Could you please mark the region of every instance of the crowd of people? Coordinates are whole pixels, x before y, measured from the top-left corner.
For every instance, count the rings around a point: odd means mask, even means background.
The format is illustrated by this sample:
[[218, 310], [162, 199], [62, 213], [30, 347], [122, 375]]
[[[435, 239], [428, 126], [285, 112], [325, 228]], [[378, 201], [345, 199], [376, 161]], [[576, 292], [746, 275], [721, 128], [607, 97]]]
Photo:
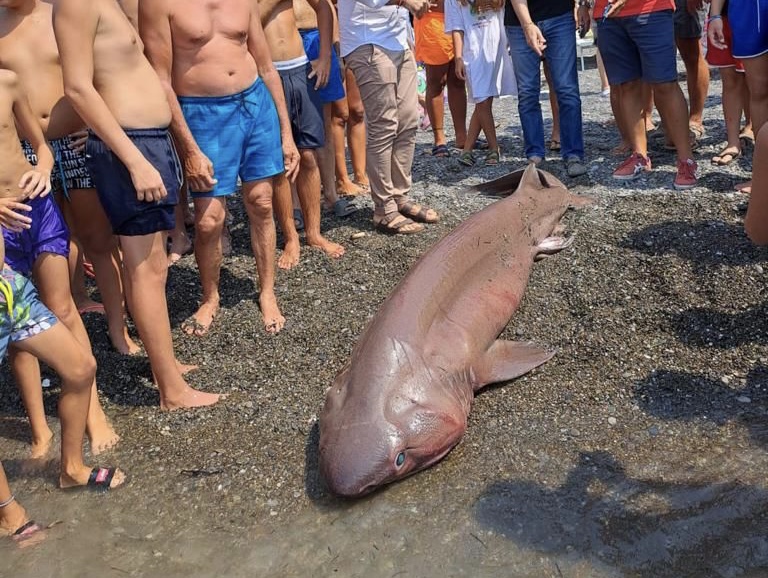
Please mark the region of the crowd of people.
[[[434, 137], [433, 156], [455, 159], [461, 166], [496, 165], [503, 160], [492, 109], [494, 98], [516, 94], [526, 162], [539, 165], [549, 151], [559, 151], [569, 178], [587, 173], [576, 55], [576, 38], [594, 28], [605, 85], [623, 142], [616, 152], [626, 156], [612, 174], [618, 180], [632, 180], [651, 170], [647, 139], [657, 137], [677, 152], [676, 190], [696, 186], [695, 147], [704, 134], [702, 116], [711, 66], [721, 71], [727, 144], [711, 161], [726, 166], [745, 153], [744, 143], [757, 135], [756, 158], [768, 157], [768, 86], [768, 34], [758, 25], [768, 17], [768, 0], [753, 3], [691, 0], [382, 0], [225, 0], [215, 5], [194, 0], [0, 0], [0, 258], [0, 358], [6, 352], [30, 422], [33, 459], [49, 455], [53, 437], [43, 409], [39, 360], [60, 376], [61, 464], [59, 486], [109, 490], [126, 483], [122, 469], [85, 465], [82, 443], [87, 436], [94, 457], [120, 441], [99, 402], [95, 360], [81, 314], [103, 311], [112, 347], [125, 355], [147, 354], [164, 410], [210, 406], [223, 396], [192, 389], [184, 376], [196, 366], [182, 364], [175, 356], [165, 291], [168, 267], [192, 250], [200, 273], [202, 303], [180, 328], [190, 336], [205, 337], [220, 311], [219, 278], [228, 242], [228, 199], [238, 192], [247, 215], [265, 332], [278, 333], [286, 323], [275, 293], [276, 267], [290, 269], [300, 262], [300, 236], [334, 260], [344, 255], [344, 247], [321, 234], [322, 209], [341, 219], [357, 211], [355, 195], [371, 194], [374, 230], [389, 234], [415, 234], [441, 218], [435, 210], [411, 200], [412, 167], [418, 123], [417, 60], [426, 68], [425, 106]], [[42, 532], [16, 500], [0, 465], [0, 530], [22, 542]], [[763, 224], [768, 216], [767, 169], [756, 162], [747, 230], [757, 243], [768, 243]], [[540, 98], [542, 68], [551, 87], [553, 130], [547, 144]], [[83, 270], [91, 267], [103, 303], [91, 302], [84, 285]], [[688, 74], [688, 100], [677, 82], [677, 50]], [[454, 144], [449, 147], [444, 121], [444, 90], [454, 129]], [[125, 321], [130, 313], [142, 345], [131, 339]], [[654, 128], [651, 113], [657, 107], [662, 125]], [[706, 61], [701, 40], [708, 20]], [[278, 257], [276, 226], [285, 243]]]

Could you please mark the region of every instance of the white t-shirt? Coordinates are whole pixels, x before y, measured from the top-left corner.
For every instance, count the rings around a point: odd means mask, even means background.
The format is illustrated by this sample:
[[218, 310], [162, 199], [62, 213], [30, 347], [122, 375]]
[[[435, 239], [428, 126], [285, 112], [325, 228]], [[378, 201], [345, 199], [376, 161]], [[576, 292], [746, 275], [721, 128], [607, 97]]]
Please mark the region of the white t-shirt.
[[409, 47], [408, 40], [408, 9], [386, 4], [389, 0], [338, 0], [338, 9], [341, 55], [346, 56], [358, 47], [368, 44], [373, 44], [385, 49], [395, 51], [402, 51]]
[[454, 31], [462, 31], [464, 36], [462, 57], [464, 61], [470, 100], [475, 103], [483, 101], [490, 97], [518, 94], [512, 61], [508, 51], [503, 19], [504, 10], [475, 13], [473, 1], [464, 6], [456, 0], [445, 0], [445, 30], [449, 35]]

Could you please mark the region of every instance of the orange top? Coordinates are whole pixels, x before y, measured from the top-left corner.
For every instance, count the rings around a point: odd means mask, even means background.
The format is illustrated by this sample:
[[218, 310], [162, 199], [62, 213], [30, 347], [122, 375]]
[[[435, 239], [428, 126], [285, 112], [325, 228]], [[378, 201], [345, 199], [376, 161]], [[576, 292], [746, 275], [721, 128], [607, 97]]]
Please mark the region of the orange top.
[[[628, 0], [618, 13], [611, 17], [616, 17], [633, 16], [666, 10], [675, 10], [675, 0]], [[599, 23], [603, 16], [608, 0], [595, 0], [594, 15], [595, 21]]]
[[451, 61], [454, 57], [452, 37], [445, 32], [444, 13], [440, 12], [429, 12], [420, 18], [414, 18], [415, 48], [415, 57], [417, 62], [422, 62], [429, 65], [443, 65]]

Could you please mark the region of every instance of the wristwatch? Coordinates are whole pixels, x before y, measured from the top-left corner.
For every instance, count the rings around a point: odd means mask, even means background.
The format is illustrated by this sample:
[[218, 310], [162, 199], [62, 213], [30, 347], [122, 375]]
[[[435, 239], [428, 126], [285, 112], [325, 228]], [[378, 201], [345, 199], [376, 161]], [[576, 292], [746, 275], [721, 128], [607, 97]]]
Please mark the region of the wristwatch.
[[592, 4], [591, 0], [579, 0], [578, 3], [578, 7], [583, 7], [592, 8]]

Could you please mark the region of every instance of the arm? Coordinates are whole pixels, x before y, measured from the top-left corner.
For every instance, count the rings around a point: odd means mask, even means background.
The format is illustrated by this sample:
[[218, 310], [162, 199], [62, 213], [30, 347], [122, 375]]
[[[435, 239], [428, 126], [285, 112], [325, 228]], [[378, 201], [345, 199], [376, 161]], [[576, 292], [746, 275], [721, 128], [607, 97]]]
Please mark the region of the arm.
[[323, 88], [327, 85], [330, 73], [332, 44], [334, 25], [334, 18], [331, 6], [327, 0], [308, 0], [308, 2], [316, 12], [320, 39], [319, 57], [317, 61], [312, 63], [312, 71], [308, 76], [308, 78], [316, 77], [315, 89]]
[[141, 0], [139, 7], [139, 17], [140, 35], [144, 44], [144, 53], [157, 74], [164, 89], [172, 115], [170, 128], [184, 164], [184, 170], [190, 190], [197, 192], [211, 191], [217, 182], [214, 176], [214, 168], [210, 160], [203, 154], [195, 140], [185, 120], [172, 83], [173, 51], [170, 18], [166, 0]]
[[747, 235], [757, 245], [763, 246], [768, 245], [768, 126], [764, 125], [757, 134], [753, 162], [752, 185], [749, 202], [744, 224]]
[[38, 159], [37, 165], [22, 175], [19, 183], [22, 193], [18, 200], [31, 199], [41, 195], [45, 196], [49, 193], [51, 188], [50, 177], [54, 162], [53, 154], [45, 139], [42, 128], [31, 109], [27, 98], [18, 83], [14, 79], [13, 84], [13, 94], [14, 98], [13, 109], [14, 118], [21, 136], [25, 137], [35, 151]]
[[719, 49], [723, 49], [727, 48], [724, 37], [722, 19], [722, 11], [724, 0], [712, 0], [710, 7], [710, 13], [707, 31], [708, 41], [714, 46]]
[[53, 6], [53, 19], [54, 31], [61, 60], [65, 94], [79, 115], [118, 157], [129, 170], [138, 200], [150, 202], [161, 200], [168, 195], [159, 173], [144, 157], [128, 137], [93, 84], [94, 73], [93, 46], [99, 19], [99, 15], [89, 0], [59, 0]]
[[537, 55], [541, 57], [546, 46], [546, 41], [538, 26], [532, 20], [528, 7], [527, 0], [511, 0], [511, 4], [520, 23], [526, 38], [526, 41], [529, 46]]
[[463, 31], [455, 30], [451, 32], [454, 48], [455, 71], [458, 78], [462, 80], [466, 80], [465, 68], [462, 53], [463, 55], [463, 45], [464, 35]]
[[285, 167], [286, 177], [291, 181], [295, 180], [299, 166], [299, 154], [294, 142], [281, 81], [279, 75], [273, 65], [271, 55], [261, 23], [258, 0], [251, 0], [252, 7], [248, 39], [248, 48], [256, 63], [259, 74], [272, 97], [276, 106], [281, 128], [281, 136]]

